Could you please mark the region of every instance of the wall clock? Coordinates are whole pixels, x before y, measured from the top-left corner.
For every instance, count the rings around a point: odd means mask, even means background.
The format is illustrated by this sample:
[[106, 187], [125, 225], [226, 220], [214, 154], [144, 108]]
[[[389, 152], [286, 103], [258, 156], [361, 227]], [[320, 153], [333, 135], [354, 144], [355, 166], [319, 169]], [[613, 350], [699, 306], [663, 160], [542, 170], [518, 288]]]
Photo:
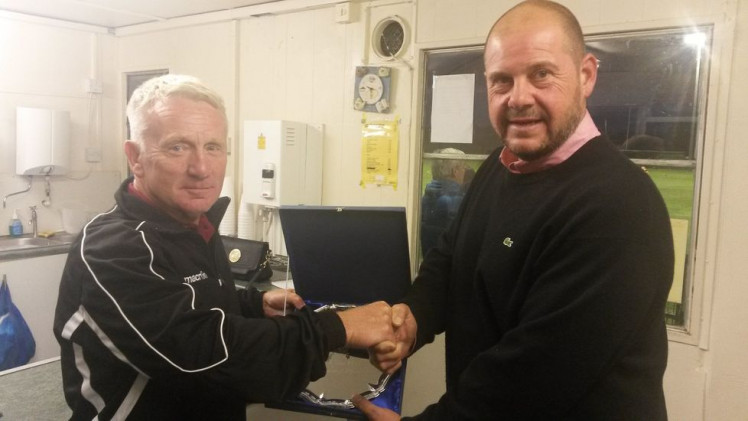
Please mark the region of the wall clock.
[[391, 68], [384, 66], [358, 66], [356, 69], [354, 92], [354, 109], [361, 111], [365, 111], [383, 113], [389, 112], [390, 106], [391, 76]]

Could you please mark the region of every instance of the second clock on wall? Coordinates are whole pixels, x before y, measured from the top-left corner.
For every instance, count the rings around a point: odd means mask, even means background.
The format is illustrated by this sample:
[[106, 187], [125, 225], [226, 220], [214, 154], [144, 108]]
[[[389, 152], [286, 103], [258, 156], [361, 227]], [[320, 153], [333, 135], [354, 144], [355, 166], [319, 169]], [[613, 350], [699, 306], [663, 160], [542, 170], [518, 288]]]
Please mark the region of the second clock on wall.
[[391, 71], [390, 67], [380, 66], [358, 66], [356, 70], [354, 98], [354, 106], [355, 110], [383, 113], [389, 112], [390, 107]]

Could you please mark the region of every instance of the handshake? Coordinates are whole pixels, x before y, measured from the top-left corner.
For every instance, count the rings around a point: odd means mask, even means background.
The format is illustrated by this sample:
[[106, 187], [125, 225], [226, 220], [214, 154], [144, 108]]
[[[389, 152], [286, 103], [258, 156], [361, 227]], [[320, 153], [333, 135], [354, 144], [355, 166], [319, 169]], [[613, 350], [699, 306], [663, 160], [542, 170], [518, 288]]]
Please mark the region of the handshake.
[[403, 359], [409, 355], [415, 343], [417, 328], [417, 323], [408, 306], [404, 304], [397, 304], [391, 307], [383, 301], [379, 301], [337, 313], [346, 329], [346, 346], [350, 348], [368, 349], [370, 362], [381, 371], [387, 373], [393, 373], [400, 368]]
[[[386, 302], [380, 301], [338, 312], [346, 332], [346, 347], [358, 349], [368, 349], [370, 362], [384, 373], [392, 374], [401, 367], [403, 359], [407, 357], [414, 348], [417, 330], [417, 323], [408, 306], [404, 304], [389, 306]], [[283, 316], [288, 307], [300, 308], [304, 306], [304, 300], [292, 290], [278, 290], [267, 291], [263, 298], [263, 309], [266, 316]], [[401, 417], [396, 413], [388, 409], [378, 407], [360, 395], [352, 396], [352, 403], [371, 421], [398, 421]]]
[[[390, 374], [395, 372], [401, 365], [401, 361], [410, 354], [415, 343], [417, 328], [417, 323], [408, 306], [404, 304], [397, 304], [391, 307], [386, 302], [380, 301], [342, 311], [337, 313], [345, 327], [346, 335], [346, 344], [347, 348], [368, 349], [371, 363], [383, 372]], [[304, 306], [304, 300], [292, 290], [277, 289], [269, 291], [263, 295], [263, 311], [267, 317], [284, 315], [288, 307], [300, 308]]]

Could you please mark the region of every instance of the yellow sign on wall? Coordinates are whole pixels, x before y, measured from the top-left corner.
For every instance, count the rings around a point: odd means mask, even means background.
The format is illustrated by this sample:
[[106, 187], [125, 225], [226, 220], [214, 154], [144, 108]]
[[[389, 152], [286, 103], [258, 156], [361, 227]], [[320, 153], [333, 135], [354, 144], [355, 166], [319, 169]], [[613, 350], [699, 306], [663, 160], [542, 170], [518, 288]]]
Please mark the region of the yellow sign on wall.
[[396, 189], [398, 180], [398, 162], [399, 130], [397, 120], [367, 121], [365, 114], [362, 119], [361, 180], [360, 185], [364, 188], [367, 184], [384, 185], [389, 185]]

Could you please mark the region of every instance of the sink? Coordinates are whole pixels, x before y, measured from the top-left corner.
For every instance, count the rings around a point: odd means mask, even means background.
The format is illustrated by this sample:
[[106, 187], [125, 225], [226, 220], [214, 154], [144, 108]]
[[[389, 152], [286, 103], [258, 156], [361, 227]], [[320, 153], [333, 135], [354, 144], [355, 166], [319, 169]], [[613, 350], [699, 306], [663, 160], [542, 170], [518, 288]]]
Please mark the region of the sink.
[[0, 252], [3, 251], [34, 248], [58, 246], [63, 245], [71, 243], [65, 239], [46, 238], [38, 237], [37, 238], [31, 237], [9, 237], [0, 237]]

